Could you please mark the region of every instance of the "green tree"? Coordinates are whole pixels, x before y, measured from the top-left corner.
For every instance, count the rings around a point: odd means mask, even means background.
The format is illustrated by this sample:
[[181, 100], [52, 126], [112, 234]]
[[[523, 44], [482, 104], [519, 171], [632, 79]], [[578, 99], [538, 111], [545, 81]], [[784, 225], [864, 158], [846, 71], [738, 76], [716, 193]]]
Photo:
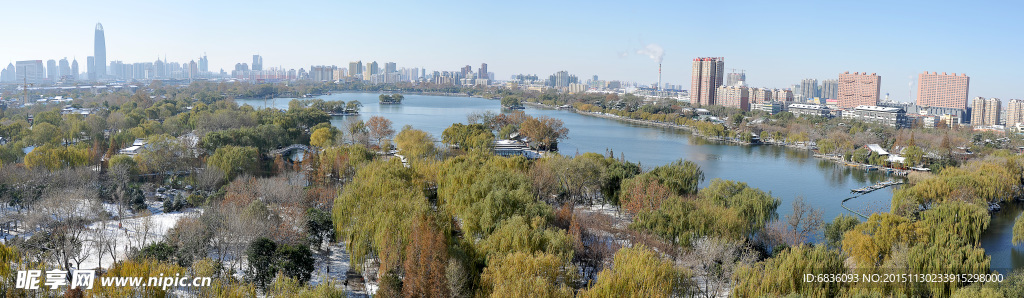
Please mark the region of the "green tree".
[[853, 216], [842, 214], [835, 218], [832, 222], [825, 224], [824, 230], [824, 234], [828, 247], [834, 249], [841, 248], [843, 234], [852, 229], [860, 223], [859, 219]]
[[48, 145], [44, 145], [35, 148], [25, 156], [25, 165], [29, 168], [44, 168], [52, 171], [63, 168], [76, 167], [87, 165], [89, 161], [88, 149], [81, 149], [73, 147], [67, 147]]
[[1024, 242], [1024, 211], [1017, 218], [1014, 225], [1012, 232], [1012, 242], [1016, 245]]
[[405, 126], [400, 133], [396, 136], [395, 141], [400, 153], [406, 157], [412, 159], [428, 159], [436, 156], [437, 150], [435, 146], [433, 137], [425, 131], [411, 128], [411, 126]]
[[275, 268], [279, 268], [283, 275], [295, 279], [304, 284], [309, 281], [312, 272], [314, 268], [315, 262], [311, 251], [307, 245], [292, 245], [284, 244], [277, 247], [274, 256], [277, 261]]
[[265, 238], [259, 238], [250, 244], [246, 252], [248, 268], [246, 275], [248, 279], [260, 288], [265, 288], [272, 280], [277, 270], [275, 255], [277, 250], [277, 244], [272, 240]]
[[311, 134], [310, 139], [310, 145], [321, 148], [325, 148], [331, 146], [335, 143], [337, 132], [337, 130], [332, 127], [323, 127], [317, 129]]
[[800, 246], [788, 248], [780, 252], [776, 256], [754, 264], [742, 266], [736, 270], [733, 276], [734, 286], [731, 294], [743, 297], [778, 297], [795, 294], [805, 297], [837, 297], [849, 284], [836, 281], [830, 282], [803, 282], [805, 274], [837, 274], [846, 273], [846, 268], [843, 262], [843, 257], [837, 252], [821, 246], [812, 247], [801, 244]]
[[259, 151], [254, 147], [225, 146], [217, 149], [213, 155], [207, 161], [208, 165], [211, 165], [223, 171], [225, 176], [228, 180], [232, 180], [237, 176], [244, 173], [254, 174], [259, 168]]

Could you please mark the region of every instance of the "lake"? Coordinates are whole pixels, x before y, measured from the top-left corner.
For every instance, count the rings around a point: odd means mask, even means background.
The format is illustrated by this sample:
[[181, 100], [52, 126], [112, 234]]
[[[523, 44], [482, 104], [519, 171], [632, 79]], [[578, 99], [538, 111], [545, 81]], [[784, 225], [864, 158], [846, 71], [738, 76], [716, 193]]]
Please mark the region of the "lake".
[[[851, 196], [849, 191], [892, 178], [880, 172], [851, 168], [813, 157], [810, 151], [774, 146], [747, 146], [708, 141], [691, 135], [686, 131], [576, 114], [572, 112], [529, 107], [524, 111], [531, 116], [546, 116], [561, 119], [569, 130], [569, 138], [559, 143], [560, 154], [571, 155], [578, 153], [593, 152], [604, 154], [611, 151], [617, 157], [624, 155], [627, 160], [638, 162], [646, 169], [666, 164], [678, 159], [690, 160], [700, 165], [707, 179], [701, 185], [707, 185], [711, 179], [718, 178], [739, 181], [769, 192], [782, 200], [778, 212], [781, 219], [791, 212], [791, 204], [798, 197], [803, 197], [806, 202], [822, 211], [824, 221], [829, 222], [840, 214], [853, 214], [841, 207], [841, 201]], [[371, 116], [381, 116], [392, 120], [396, 131], [406, 124], [425, 131], [439, 139], [444, 129], [455, 123], [465, 123], [469, 113], [487, 111], [501, 113], [500, 101], [479, 98], [417, 95], [406, 95], [401, 105], [378, 105], [377, 93], [335, 93], [316, 97], [325, 100], [360, 101], [364, 106], [357, 117], [365, 121]], [[982, 236], [982, 245], [992, 257], [992, 268], [1024, 268], [1024, 245], [1014, 246], [1010, 243], [1013, 221], [1022, 208], [1011, 205], [994, 214], [989, 228]], [[869, 193], [847, 202], [846, 206], [865, 215], [888, 211], [893, 191], [892, 187]], [[290, 97], [270, 100], [238, 99], [237, 103], [259, 107], [270, 106], [281, 109], [287, 109]], [[334, 117], [331, 122], [341, 128], [346, 117]]]

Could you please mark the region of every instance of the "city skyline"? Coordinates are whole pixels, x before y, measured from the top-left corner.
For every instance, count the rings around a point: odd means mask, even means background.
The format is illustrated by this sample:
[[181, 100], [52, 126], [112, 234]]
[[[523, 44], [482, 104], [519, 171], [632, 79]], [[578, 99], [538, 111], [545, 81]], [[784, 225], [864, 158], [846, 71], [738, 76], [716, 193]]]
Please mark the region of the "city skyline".
[[[496, 79], [503, 80], [520, 73], [544, 76], [564, 69], [583, 78], [598, 74], [601, 78], [650, 84], [658, 81], [658, 62], [642, 52], [648, 44], [658, 44], [663, 50], [663, 82], [683, 85], [690, 80], [690, 63], [694, 57], [720, 56], [730, 60], [726, 68], [745, 69], [749, 86], [785, 88], [807, 78], [834, 79], [843, 71], [877, 73], [884, 78], [881, 95], [911, 103], [917, 74], [925, 71], [972, 74], [970, 96], [1017, 98], [1022, 96], [1014, 87], [1016, 71], [1024, 65], [1013, 53], [1021, 41], [1007, 39], [998, 44], [978, 47], [1022, 27], [1013, 21], [1012, 10], [960, 3], [895, 4], [884, 2], [834, 3], [777, 3], [731, 2], [728, 8], [734, 11], [726, 21], [702, 12], [721, 7], [708, 3], [594, 3], [588, 6], [569, 3], [546, 3], [543, 10], [532, 9], [541, 2], [524, 2], [517, 5], [495, 4], [350, 3], [314, 2], [282, 6], [247, 5], [241, 2], [212, 3], [196, 2], [118, 4], [126, 1], [112, 1], [107, 5], [67, 2], [53, 4], [13, 3], [10, 11], [46, 11], [61, 22], [40, 22], [31, 14], [14, 14], [0, 19], [0, 24], [6, 31], [4, 42], [15, 46], [0, 48], [0, 63], [28, 60], [75, 59], [85, 62], [94, 50], [92, 30], [97, 22], [105, 25], [106, 61], [151, 62], [165, 55], [172, 61], [188, 62], [207, 54], [210, 71], [231, 70], [235, 63], [251, 61], [253, 53], [266, 58], [266, 67], [305, 68], [311, 65], [345, 65], [350, 61], [384, 61], [431, 70], [457, 70], [461, 65], [485, 63], [497, 71]], [[321, 32], [328, 21], [313, 17], [311, 11], [336, 11], [352, 24], [375, 24]], [[775, 11], [789, 13], [816, 13], [815, 18], [796, 17], [800, 22], [765, 23], [752, 16]], [[487, 23], [468, 26], [457, 17], [483, 14], [494, 16]], [[264, 18], [302, 20], [303, 26], [284, 26]], [[792, 33], [798, 30], [816, 31], [814, 40], [800, 40]], [[849, 23], [833, 24], [836, 18], [852, 19]], [[189, 16], [190, 22], [176, 21], [176, 16]], [[670, 17], [684, 10], [689, 18]], [[15, 29], [32, 22], [32, 30]], [[349, 14], [345, 11], [376, 12], [367, 14]], [[253, 18], [252, 22], [237, 22], [238, 18]], [[510, 24], [521, 30], [502, 30]], [[394, 20], [383, 25], [374, 20]], [[416, 26], [422, 22], [440, 26]], [[447, 27], [459, 32], [437, 30]]]

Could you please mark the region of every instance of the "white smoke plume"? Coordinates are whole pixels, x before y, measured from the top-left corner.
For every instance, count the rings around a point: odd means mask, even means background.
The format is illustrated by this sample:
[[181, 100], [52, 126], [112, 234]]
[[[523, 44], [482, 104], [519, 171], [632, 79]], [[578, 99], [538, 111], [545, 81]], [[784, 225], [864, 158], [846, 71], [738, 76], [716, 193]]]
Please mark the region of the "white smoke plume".
[[646, 47], [637, 51], [637, 54], [645, 55], [656, 61], [659, 64], [661, 64], [664, 56], [664, 50], [661, 46], [652, 43], [647, 45]]

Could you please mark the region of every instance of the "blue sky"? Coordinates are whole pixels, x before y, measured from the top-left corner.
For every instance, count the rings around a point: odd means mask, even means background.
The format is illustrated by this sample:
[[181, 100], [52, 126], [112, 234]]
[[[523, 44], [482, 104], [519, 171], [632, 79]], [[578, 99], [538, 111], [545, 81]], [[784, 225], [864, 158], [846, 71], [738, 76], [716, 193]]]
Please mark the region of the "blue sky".
[[664, 48], [663, 82], [688, 85], [692, 58], [703, 56], [725, 56], [726, 68], [745, 69], [750, 86], [787, 87], [803, 78], [834, 79], [842, 71], [879, 73], [882, 77], [882, 92], [906, 102], [910, 91], [908, 84], [924, 71], [967, 73], [971, 78], [970, 97], [1023, 98], [1024, 92], [1018, 87], [1024, 62], [1021, 58], [1024, 4], [1004, 1], [655, 1], [293, 1], [182, 1], [12, 1], [3, 5], [0, 22], [0, 62], [77, 57], [81, 65], [92, 52], [94, 23], [104, 23], [108, 59], [129, 62], [152, 61], [165, 54], [172, 61], [188, 61], [207, 53], [212, 69], [231, 69], [236, 62], [251, 62], [251, 54], [262, 53], [266, 67], [307, 68], [314, 63], [344, 66], [351, 60], [395, 62], [401, 67], [424, 67], [429, 70], [454, 70], [468, 64], [475, 68], [485, 61], [501, 80], [519, 72], [545, 76], [562, 69], [586, 79], [595, 74], [604, 79], [617, 79], [651, 83], [657, 81], [657, 62], [635, 52], [652, 42]]

